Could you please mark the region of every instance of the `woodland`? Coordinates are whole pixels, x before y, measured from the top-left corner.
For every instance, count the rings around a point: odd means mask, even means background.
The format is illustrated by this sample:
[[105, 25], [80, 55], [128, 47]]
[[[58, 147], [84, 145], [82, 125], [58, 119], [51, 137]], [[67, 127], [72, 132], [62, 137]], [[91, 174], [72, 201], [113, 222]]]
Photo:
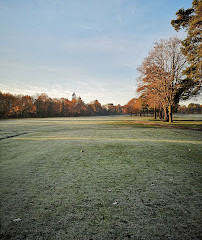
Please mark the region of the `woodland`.
[[103, 107], [97, 99], [88, 104], [85, 104], [83, 100], [80, 97], [70, 100], [63, 98], [59, 98], [61, 99], [56, 98], [52, 99], [47, 94], [43, 93], [39, 95], [39, 96], [35, 98], [27, 95], [26, 96], [20, 95], [15, 96], [11, 94], [7, 93], [0, 93], [0, 101], [1, 105], [0, 110], [0, 114], [1, 118], [15, 118], [38, 117], [66, 117], [85, 116], [108, 115], [118, 114], [122, 114], [124, 108], [119, 105], [116, 106], [112, 104], [108, 104]]

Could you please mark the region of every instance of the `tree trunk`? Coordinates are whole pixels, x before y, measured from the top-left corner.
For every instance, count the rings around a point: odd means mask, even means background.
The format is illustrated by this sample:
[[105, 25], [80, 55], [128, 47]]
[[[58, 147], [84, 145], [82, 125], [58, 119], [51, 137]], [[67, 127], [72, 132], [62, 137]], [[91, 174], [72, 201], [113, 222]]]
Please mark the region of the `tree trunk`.
[[163, 108], [160, 108], [159, 115], [159, 117], [161, 120], [164, 119], [164, 112]]
[[160, 108], [158, 113], [159, 117], [160, 121], [163, 117], [162, 110]]
[[172, 117], [172, 105], [169, 105], [168, 107], [168, 111], [169, 115], [168, 113], [169, 120], [169, 123], [172, 123], [173, 122]]
[[154, 119], [156, 119], [156, 110], [154, 108]]
[[164, 122], [168, 122], [169, 120], [168, 112], [168, 108], [166, 106], [164, 109]]
[[154, 119], [156, 119], [156, 107], [154, 102]]

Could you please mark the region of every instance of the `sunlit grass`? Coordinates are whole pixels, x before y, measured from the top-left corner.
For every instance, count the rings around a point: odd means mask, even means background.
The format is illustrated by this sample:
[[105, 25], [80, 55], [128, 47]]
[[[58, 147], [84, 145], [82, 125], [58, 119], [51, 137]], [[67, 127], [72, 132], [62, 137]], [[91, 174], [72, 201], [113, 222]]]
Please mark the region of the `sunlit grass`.
[[98, 137], [100, 138], [90, 137], [91, 138], [87, 137], [49, 137], [51, 136], [46, 137], [42, 136], [43, 137], [20, 137], [16, 139], [19, 140], [32, 140], [36, 141], [53, 140], [92, 140], [107, 141], [105, 140], [114, 141], [123, 141], [140, 142], [160, 142], [177, 143], [181, 143], [198, 144], [202, 144], [202, 141], [188, 141], [176, 140], [172, 140], [166, 139], [168, 140], [162, 139], [159, 140], [155, 139], [138, 139], [120, 138], [108, 138]]

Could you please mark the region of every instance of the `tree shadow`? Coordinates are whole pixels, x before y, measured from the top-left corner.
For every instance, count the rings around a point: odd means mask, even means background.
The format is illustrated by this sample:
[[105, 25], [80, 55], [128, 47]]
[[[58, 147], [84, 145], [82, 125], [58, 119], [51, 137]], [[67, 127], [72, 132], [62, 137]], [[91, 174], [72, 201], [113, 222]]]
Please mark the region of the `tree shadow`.
[[196, 122], [201, 121], [202, 121], [202, 120], [198, 119], [197, 121], [197, 119], [193, 120], [185, 119], [181, 120], [177, 119], [174, 119], [174, 122], [193, 122], [198, 121]]

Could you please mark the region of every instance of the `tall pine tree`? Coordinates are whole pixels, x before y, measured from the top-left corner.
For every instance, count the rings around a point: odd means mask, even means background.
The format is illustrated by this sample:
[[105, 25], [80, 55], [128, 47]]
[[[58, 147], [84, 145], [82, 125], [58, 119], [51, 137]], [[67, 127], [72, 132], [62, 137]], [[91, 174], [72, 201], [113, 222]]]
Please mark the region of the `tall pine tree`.
[[183, 53], [187, 58], [188, 65], [183, 74], [187, 77], [184, 80], [183, 89], [181, 89], [184, 100], [197, 95], [201, 92], [202, 82], [201, 78], [202, 68], [201, 60], [202, 54], [202, 43], [201, 45], [202, 35], [201, 31], [202, 29], [202, 0], [193, 0], [192, 4], [192, 8], [186, 9], [187, 10], [181, 9], [176, 12], [177, 18], [176, 20], [172, 20], [171, 23], [174, 28], [177, 31], [183, 28], [187, 31], [187, 36], [182, 42], [183, 47], [182, 48]]

